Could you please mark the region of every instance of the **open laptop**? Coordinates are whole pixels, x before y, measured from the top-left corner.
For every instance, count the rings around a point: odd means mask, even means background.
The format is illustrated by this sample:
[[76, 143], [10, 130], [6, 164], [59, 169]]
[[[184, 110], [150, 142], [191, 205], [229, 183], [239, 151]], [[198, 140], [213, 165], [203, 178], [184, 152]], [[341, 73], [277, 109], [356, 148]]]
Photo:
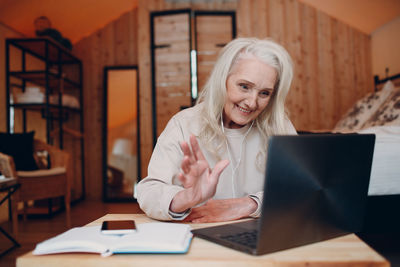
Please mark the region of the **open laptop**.
[[366, 204], [375, 139], [375, 135], [369, 134], [315, 134], [295, 136], [272, 136], [269, 141], [262, 211], [260, 218], [246, 221], [193, 230], [194, 235], [234, 249], [256, 255], [274, 252], [320, 241], [362, 230]]

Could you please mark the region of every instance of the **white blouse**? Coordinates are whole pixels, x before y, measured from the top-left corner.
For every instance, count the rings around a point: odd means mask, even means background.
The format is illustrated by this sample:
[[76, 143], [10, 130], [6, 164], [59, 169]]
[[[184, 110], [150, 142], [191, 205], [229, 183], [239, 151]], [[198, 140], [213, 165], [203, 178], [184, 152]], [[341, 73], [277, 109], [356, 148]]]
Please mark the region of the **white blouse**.
[[[181, 141], [189, 142], [189, 136], [192, 134], [198, 137], [200, 132], [202, 104], [186, 109], [173, 116], [159, 137], [148, 167], [148, 176], [137, 185], [137, 200], [142, 210], [150, 217], [161, 220], [182, 220], [190, 213], [177, 214], [170, 212], [169, 207], [174, 196], [180, 191], [184, 189], [177, 176], [181, 171], [180, 167], [183, 155], [179, 145]], [[258, 204], [258, 209], [250, 216], [259, 217], [262, 198], [264, 181], [264, 169], [256, 167], [256, 157], [262, 145], [261, 136], [257, 128], [248, 126], [238, 129], [232, 129], [224, 128], [224, 132], [227, 137], [227, 143], [223, 145], [224, 149], [221, 150], [221, 159], [227, 159], [231, 162], [220, 175], [214, 199], [240, 198], [246, 196], [252, 197]], [[207, 150], [201, 141], [198, 139], [201, 149], [211, 168], [219, 161]], [[287, 120], [287, 129], [290, 134], [297, 134], [291, 122]], [[229, 146], [229, 152], [225, 147]]]

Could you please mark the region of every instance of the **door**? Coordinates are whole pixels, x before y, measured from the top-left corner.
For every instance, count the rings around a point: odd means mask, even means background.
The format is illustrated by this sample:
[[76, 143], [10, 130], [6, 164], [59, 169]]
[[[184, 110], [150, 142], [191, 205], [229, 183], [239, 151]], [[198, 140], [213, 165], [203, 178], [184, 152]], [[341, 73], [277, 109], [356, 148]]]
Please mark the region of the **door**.
[[152, 48], [152, 68], [153, 124], [153, 141], [154, 146], [157, 139], [172, 116], [181, 110], [194, 104], [211, 71], [218, 56], [219, 50], [236, 36], [235, 11], [203, 11], [177, 10], [173, 11], [154, 12], [151, 14]]
[[209, 75], [218, 57], [220, 50], [236, 36], [236, 31], [235, 12], [218, 12], [198, 11], [194, 13], [195, 17], [195, 48], [197, 56], [197, 84], [198, 92], [199, 94], [207, 81]]
[[152, 14], [152, 20], [153, 36], [152, 40], [153, 80], [153, 129], [155, 138], [159, 136], [172, 116], [183, 108], [191, 106], [192, 100], [190, 88], [191, 86], [190, 61], [190, 12], [187, 10], [184, 11], [159, 13]]

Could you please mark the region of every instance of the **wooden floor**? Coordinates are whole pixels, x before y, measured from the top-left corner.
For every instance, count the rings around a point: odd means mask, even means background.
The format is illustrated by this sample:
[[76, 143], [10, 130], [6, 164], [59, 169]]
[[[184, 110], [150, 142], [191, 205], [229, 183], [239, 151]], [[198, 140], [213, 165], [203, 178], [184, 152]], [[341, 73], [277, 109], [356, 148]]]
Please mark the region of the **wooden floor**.
[[[33, 218], [28, 218], [26, 222], [20, 219], [19, 222], [19, 231], [18, 240], [21, 245], [21, 247], [15, 249], [0, 258], [0, 267], [11, 267], [15, 266], [16, 258], [21, 255], [33, 250], [37, 243], [61, 233], [67, 230], [65, 219], [65, 212], [59, 212], [51, 217], [45, 216], [36, 216]], [[104, 203], [100, 201], [92, 201], [84, 200], [73, 205], [71, 209], [71, 219], [72, 227], [82, 226], [108, 213], [142, 213], [137, 203]], [[0, 233], [0, 253], [12, 245], [13, 244]], [[11, 222], [5, 222], [0, 225], [1, 227], [11, 233]]]
[[[34, 249], [37, 243], [61, 233], [67, 230], [65, 222], [65, 212], [61, 212], [50, 217], [38, 217], [30, 218], [25, 222], [19, 219], [19, 233], [18, 240], [22, 246], [17, 248], [0, 258], [0, 267], [14, 267], [17, 257]], [[100, 201], [90, 201], [86, 200], [77, 203], [71, 207], [71, 215], [72, 227], [82, 226], [108, 213], [142, 213], [137, 203], [104, 203]], [[359, 235], [361, 238], [383, 256], [390, 261], [391, 266], [400, 266], [400, 233], [391, 234]], [[11, 246], [11, 242], [0, 234], [0, 252], [4, 251], [7, 247]], [[3, 222], [0, 226], [10, 232], [11, 228], [11, 222]]]

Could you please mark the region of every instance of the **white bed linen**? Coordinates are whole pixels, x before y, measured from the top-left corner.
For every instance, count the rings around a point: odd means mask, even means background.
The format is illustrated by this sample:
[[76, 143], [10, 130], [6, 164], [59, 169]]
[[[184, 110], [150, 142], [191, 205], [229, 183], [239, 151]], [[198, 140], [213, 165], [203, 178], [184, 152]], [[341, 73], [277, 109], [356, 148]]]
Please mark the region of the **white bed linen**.
[[400, 194], [400, 126], [376, 126], [374, 127], [368, 128], [358, 131], [360, 133], [372, 133], [376, 135], [376, 139], [373, 159], [370, 182], [368, 195], [385, 195]]

